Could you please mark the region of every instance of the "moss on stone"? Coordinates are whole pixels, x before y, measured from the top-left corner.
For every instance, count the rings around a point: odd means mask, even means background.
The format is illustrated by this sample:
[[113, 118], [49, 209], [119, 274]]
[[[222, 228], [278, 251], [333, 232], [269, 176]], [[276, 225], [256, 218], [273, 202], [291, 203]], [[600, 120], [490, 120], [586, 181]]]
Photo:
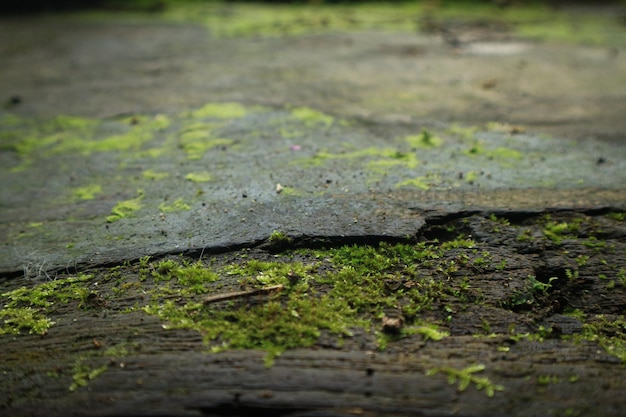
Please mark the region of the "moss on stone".
[[422, 176], [418, 177], [409, 179], [399, 182], [394, 186], [399, 187], [413, 187], [418, 188], [424, 190], [428, 190], [431, 188], [433, 180], [430, 176]]
[[171, 204], [161, 203], [159, 206], [159, 210], [164, 213], [168, 213], [182, 211], [186, 211], [191, 209], [191, 208], [187, 203], [186, 204], [182, 198], [181, 198], [174, 200]]
[[161, 180], [170, 177], [170, 173], [166, 172], [157, 172], [153, 170], [149, 169], [147, 170], [146, 170], [142, 173], [142, 177], [149, 180]]
[[419, 135], [411, 135], [404, 138], [405, 141], [413, 148], [424, 148], [428, 149], [442, 146], [443, 141], [440, 137], [435, 135], [427, 129], [423, 129]]
[[190, 113], [190, 117], [197, 119], [209, 118], [210, 119], [231, 119], [244, 117], [247, 113], [246, 107], [238, 103], [207, 103], [202, 107]]
[[188, 173], [184, 178], [192, 182], [199, 183], [204, 182], [208, 182], [212, 180], [212, 176], [209, 172], [203, 171], [205, 172], [196, 172]]
[[334, 121], [334, 117], [328, 115], [316, 110], [306, 107], [301, 107], [291, 110], [291, 116], [297, 120], [303, 123], [306, 127], [311, 128], [318, 126], [322, 126], [326, 128], [331, 127]]
[[102, 189], [101, 185], [97, 184], [94, 184], [76, 188], [73, 193], [75, 197], [81, 200], [91, 200], [95, 198], [98, 194], [102, 193]]
[[107, 216], [106, 220], [110, 223], [115, 222], [123, 218], [129, 217], [142, 208], [141, 202], [144, 197], [144, 193], [142, 189], [137, 192], [138, 196], [136, 198], [122, 201], [118, 202], [111, 210], [111, 215]]

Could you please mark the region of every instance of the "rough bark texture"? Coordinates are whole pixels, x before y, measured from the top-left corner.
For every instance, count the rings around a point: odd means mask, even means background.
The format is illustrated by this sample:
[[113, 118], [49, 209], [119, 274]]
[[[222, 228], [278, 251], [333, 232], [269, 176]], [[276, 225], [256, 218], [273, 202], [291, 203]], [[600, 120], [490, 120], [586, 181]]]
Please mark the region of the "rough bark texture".
[[[78, 308], [76, 304], [59, 305], [52, 317], [56, 323], [46, 335], [3, 336], [0, 341], [3, 354], [0, 404], [3, 415], [20, 416], [165, 416], [239, 415], [340, 416], [360, 415], [433, 416], [457, 415], [556, 416], [565, 415], [620, 416], [626, 409], [623, 387], [626, 365], [601, 343], [604, 337], [624, 338], [623, 322], [608, 330], [599, 330], [595, 341], [587, 337], [575, 341], [570, 338], [584, 334], [585, 327], [601, 320], [617, 320], [626, 306], [626, 292], [615, 276], [625, 269], [626, 228], [623, 222], [601, 213], [590, 215], [572, 212], [552, 213], [549, 221], [579, 225], [577, 230], [557, 243], [545, 237], [546, 214], [510, 212], [508, 221], [473, 214], [446, 221], [430, 218], [417, 239], [447, 241], [452, 229], [472, 237], [478, 244], [478, 251], [489, 251], [491, 262], [486, 266], [464, 265], [446, 278], [452, 287], [458, 277], [469, 277], [473, 294], [482, 298], [454, 314], [446, 326], [451, 336], [431, 341], [419, 334], [391, 341], [385, 350], [378, 350], [372, 333], [357, 329], [342, 345], [324, 332], [314, 347], [284, 352], [270, 368], [264, 364], [264, 352], [251, 350], [210, 353], [200, 334], [190, 330], [165, 330], [161, 321], [140, 311], [125, 313], [121, 310], [145, 299], [145, 290], [116, 297], [111, 292], [113, 284], [102, 277], [98, 294], [87, 308]], [[446, 369], [462, 370], [473, 364], [483, 364], [485, 370], [474, 374], [504, 388], [489, 398], [473, 379], [463, 391], [459, 379], [450, 382]], [[69, 390], [79, 364], [89, 371], [103, 367], [102, 373]], [[552, 286], [540, 293], [527, 286], [529, 274]], [[212, 256], [211, 265], [237, 261], [236, 253]], [[4, 280], [2, 292], [19, 287], [26, 278]], [[246, 255], [257, 260], [277, 257], [255, 248]], [[604, 250], [599, 251], [584, 243], [602, 238]], [[123, 353], [103, 354], [109, 346], [125, 346]], [[564, 314], [573, 309], [584, 312], [585, 318]], [[436, 307], [425, 315], [435, 318], [443, 312]], [[124, 271], [132, 282], [133, 266], [126, 264]], [[532, 297], [532, 303], [515, 301], [522, 296]], [[100, 276], [106, 268], [91, 271]], [[535, 237], [530, 240], [519, 239], [521, 235]], [[576, 279], [565, 277], [575, 271]], [[581, 256], [589, 256], [582, 265]], [[305, 239], [297, 244], [307, 246]], [[532, 337], [516, 337], [528, 333]]]

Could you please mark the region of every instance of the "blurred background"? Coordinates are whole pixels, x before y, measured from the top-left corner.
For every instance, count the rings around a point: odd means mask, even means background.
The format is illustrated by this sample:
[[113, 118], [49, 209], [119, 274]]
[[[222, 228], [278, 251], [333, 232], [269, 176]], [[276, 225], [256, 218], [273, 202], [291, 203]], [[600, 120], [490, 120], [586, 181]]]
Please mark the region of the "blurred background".
[[506, 7], [524, 5], [544, 5], [557, 7], [567, 5], [607, 5], [626, 6], [626, 0], [494, 0], [446, 0], [382, 1], [346, 0], [232, 0], [225, 1], [207, 0], [2, 0], [0, 4], [0, 13], [7, 14], [24, 14], [48, 12], [69, 11], [96, 9], [109, 10], [162, 12], [171, 7], [187, 3], [261, 3], [304, 4], [340, 4], [344, 5], [368, 3], [402, 4], [411, 3], [433, 3], [437, 5], [454, 4], [488, 4]]

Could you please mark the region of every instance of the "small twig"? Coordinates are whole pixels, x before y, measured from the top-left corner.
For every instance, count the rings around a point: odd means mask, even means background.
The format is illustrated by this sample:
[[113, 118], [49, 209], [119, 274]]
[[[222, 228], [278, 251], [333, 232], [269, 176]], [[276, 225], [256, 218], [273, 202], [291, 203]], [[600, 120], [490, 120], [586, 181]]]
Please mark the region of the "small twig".
[[258, 288], [250, 290], [233, 292], [213, 295], [208, 297], [204, 299], [203, 303], [206, 304], [242, 297], [259, 294], [265, 294], [273, 292], [282, 290], [285, 286], [281, 284], [271, 286]]

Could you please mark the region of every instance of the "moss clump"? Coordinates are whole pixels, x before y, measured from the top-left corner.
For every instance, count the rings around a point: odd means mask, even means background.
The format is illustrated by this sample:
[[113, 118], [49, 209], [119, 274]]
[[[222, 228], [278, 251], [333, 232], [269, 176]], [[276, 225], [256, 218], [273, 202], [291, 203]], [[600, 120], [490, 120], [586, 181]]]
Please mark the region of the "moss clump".
[[151, 180], [161, 180], [169, 177], [171, 173], [163, 172], [156, 172], [152, 170], [148, 169], [142, 173], [143, 178]]
[[141, 202], [144, 196], [143, 190], [139, 190], [136, 198], [123, 201], [119, 202], [113, 207], [111, 211], [111, 215], [107, 216], [106, 220], [110, 223], [115, 222], [123, 218], [129, 217], [131, 216], [142, 207]]
[[5, 308], [0, 311], [0, 319], [4, 322], [0, 330], [0, 335], [9, 334], [19, 334], [21, 330], [28, 330], [30, 334], [38, 334], [42, 335], [46, 334], [48, 330], [55, 322], [43, 315], [37, 310], [30, 307]]
[[[435, 342], [447, 336], [447, 331], [424, 317], [438, 305], [454, 297], [461, 297], [464, 289], [451, 287], [435, 276], [422, 276], [418, 267], [433, 268], [445, 275], [451, 271], [450, 265], [441, 259], [448, 253], [473, 250], [474, 241], [462, 237], [445, 244], [392, 244], [382, 243], [378, 246], [364, 246], [354, 245], [322, 250], [305, 250], [274, 255], [274, 260], [253, 259], [231, 263], [214, 272], [199, 262], [191, 265], [171, 260], [150, 263], [146, 258], [140, 262], [142, 280], [154, 280], [158, 287], [151, 293], [152, 301], [142, 309], [163, 319], [165, 328], [184, 328], [199, 331], [214, 352], [229, 349], [260, 349], [268, 352], [268, 363], [286, 349], [315, 345], [322, 333], [335, 337], [339, 345], [350, 335], [353, 328], [360, 328], [374, 334], [381, 350], [392, 340], [416, 335]], [[405, 324], [393, 334], [385, 332], [383, 321], [386, 309], [398, 309]], [[286, 235], [277, 231], [270, 239], [283, 243], [288, 241]], [[232, 290], [232, 278], [238, 278], [236, 290]], [[208, 293], [208, 298], [199, 299], [197, 295]], [[192, 290], [195, 281], [199, 286]]]
[[99, 194], [103, 191], [101, 185], [93, 184], [94, 185], [89, 185], [75, 189], [73, 194], [77, 198], [81, 200], [91, 200], [95, 198]]
[[72, 379], [73, 381], [69, 388], [70, 391], [74, 391], [81, 387], [84, 387], [88, 385], [89, 381], [93, 380], [99, 376], [107, 370], [107, 365], [103, 365], [95, 368], [91, 368], [80, 359], [74, 364]]
[[324, 151], [320, 151], [310, 158], [301, 158], [293, 161], [293, 165], [306, 166], [317, 166], [321, 165], [328, 160], [350, 160], [356, 161], [364, 159], [368, 159], [367, 166], [377, 171], [394, 166], [400, 166], [409, 169], [414, 169], [419, 165], [419, 161], [415, 154], [410, 152], [404, 152], [391, 148], [381, 148], [369, 147], [351, 152], [331, 153]]
[[268, 239], [268, 242], [273, 245], [288, 246], [292, 241], [293, 240], [284, 233], [283, 232], [274, 230], [270, 235]]
[[625, 220], [626, 220], [626, 212], [612, 212], [607, 215], [611, 219], [622, 222]]
[[303, 123], [306, 127], [311, 128], [318, 126], [322, 126], [328, 128], [334, 123], [334, 118], [319, 111], [309, 108], [305, 107], [301, 107], [292, 110], [291, 116], [297, 120]]
[[583, 324], [583, 333], [568, 337], [576, 341], [588, 341], [596, 343], [604, 349], [607, 353], [616, 357], [626, 364], [626, 320], [624, 316], [610, 317], [603, 315], [596, 315]]
[[570, 223], [566, 222], [562, 222], [558, 223], [553, 221], [547, 216], [545, 226], [543, 230], [545, 237], [556, 244], [561, 244], [562, 240], [568, 237], [576, 237], [579, 227], [579, 221], [575, 221]]
[[212, 131], [213, 127], [205, 124], [197, 124], [188, 128], [179, 135], [178, 139], [180, 147], [186, 152], [189, 160], [200, 160], [209, 149], [220, 146], [227, 146], [234, 143], [233, 139], [217, 138], [212, 137]]
[[[193, 295], [202, 294], [206, 293], [210, 291], [210, 284], [220, 279], [215, 272], [198, 262], [193, 263], [185, 261], [181, 263], [174, 260], [166, 260], [154, 263], [149, 263], [149, 258], [142, 258], [140, 265], [140, 280], [144, 281], [150, 278], [159, 284], [153, 293], [155, 296], [166, 294], [176, 293], [180, 295], [189, 297]], [[142, 262], [145, 266], [141, 266]]]
[[448, 367], [440, 368], [434, 368], [426, 372], [428, 376], [435, 375], [438, 373], [446, 373], [450, 386], [458, 382], [458, 390], [463, 391], [473, 383], [478, 391], [483, 390], [488, 397], [493, 397], [496, 391], [503, 391], [505, 387], [493, 383], [488, 377], [480, 377], [474, 374], [484, 371], [486, 365], [480, 364], [475, 364], [462, 369], [457, 369]]
[[90, 142], [84, 140], [82, 145], [76, 144], [59, 150], [65, 152], [70, 151], [78, 151], [84, 154], [89, 154], [93, 152], [120, 151], [124, 151], [132, 149], [137, 150], [141, 148], [146, 142], [151, 141], [154, 137], [154, 133], [168, 128], [171, 122], [167, 116], [162, 115], [158, 115], [152, 118], [135, 116], [126, 120], [132, 127], [127, 133], [111, 136], [101, 140]]
[[429, 190], [431, 187], [433, 182], [433, 178], [426, 176], [421, 176], [414, 178], [408, 179], [400, 182], [395, 185], [397, 187], [413, 187], [418, 188], [424, 190]]
[[153, 117], [141, 116], [135, 116], [117, 121], [126, 129], [125, 133], [104, 137], [98, 137], [100, 133], [99, 127], [103, 124], [99, 120], [65, 116], [59, 116], [45, 123], [37, 124], [36, 128], [27, 126], [23, 127], [25, 134], [16, 139], [13, 146], [23, 162], [12, 170], [20, 171], [31, 165], [37, 158], [45, 158], [65, 154], [76, 154], [89, 155], [96, 152], [107, 152], [137, 150], [141, 149], [145, 144], [153, 139], [156, 132], [169, 128], [170, 122], [169, 118], [163, 115], [158, 115]]
[[56, 323], [46, 316], [54, 309], [57, 303], [66, 303], [71, 300], [78, 301], [78, 305], [84, 308], [87, 304], [87, 300], [91, 292], [85, 287], [84, 283], [92, 279], [92, 275], [80, 275], [73, 277], [65, 278], [39, 284], [32, 287], [23, 287], [1, 294], [2, 300], [2, 308], [0, 312], [0, 318], [2, 322], [0, 329], [0, 335], [7, 334], [19, 334], [23, 329], [32, 334], [46, 334], [49, 328]]
[[192, 182], [199, 183], [204, 182], [208, 182], [212, 180], [212, 178], [211, 174], [205, 171], [203, 172], [188, 173], [184, 178]]
[[493, 149], [485, 148], [481, 142], [475, 142], [470, 148], [465, 151], [465, 154], [469, 156], [482, 156], [486, 158], [500, 162], [501, 164], [505, 164], [513, 160], [520, 160], [524, 157], [519, 151], [512, 149], [504, 147], [500, 147]]
[[191, 209], [191, 208], [187, 203], [186, 204], [182, 198], [179, 198], [174, 201], [170, 204], [161, 203], [159, 206], [159, 210], [164, 213], [174, 212], [181, 211], [186, 211]]
[[439, 147], [443, 144], [443, 140], [426, 129], [423, 129], [420, 135], [413, 135], [405, 137], [405, 141], [413, 148], [432, 148]]

